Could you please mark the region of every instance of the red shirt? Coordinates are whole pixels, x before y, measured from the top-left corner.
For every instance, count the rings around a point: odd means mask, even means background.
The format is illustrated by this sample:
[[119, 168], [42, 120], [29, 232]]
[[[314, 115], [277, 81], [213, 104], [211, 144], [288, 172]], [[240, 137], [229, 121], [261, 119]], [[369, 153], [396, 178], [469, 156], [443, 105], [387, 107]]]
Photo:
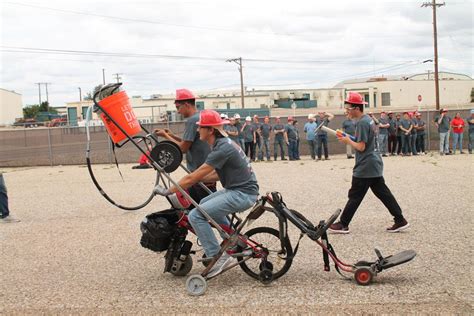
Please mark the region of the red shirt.
[[[459, 134], [463, 133], [463, 129], [465, 125], [465, 123], [463, 119], [461, 118], [453, 118], [451, 122], [451, 126], [453, 127], [453, 132]], [[462, 127], [457, 127], [460, 126]]]

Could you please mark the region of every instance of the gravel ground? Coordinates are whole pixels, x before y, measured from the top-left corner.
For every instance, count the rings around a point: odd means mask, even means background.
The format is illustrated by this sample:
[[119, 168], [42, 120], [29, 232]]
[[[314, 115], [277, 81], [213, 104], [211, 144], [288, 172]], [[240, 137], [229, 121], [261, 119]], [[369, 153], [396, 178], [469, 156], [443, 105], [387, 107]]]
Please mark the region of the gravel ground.
[[[146, 208], [136, 212], [124, 212], [107, 203], [95, 189], [84, 166], [63, 166], [55, 167], [4, 169], [13, 215], [21, 219], [19, 224], [0, 224], [0, 314], [130, 314], [199, 313], [203, 314], [242, 313], [342, 314], [385, 313], [401, 314], [412, 313], [432, 313], [473, 314], [473, 254], [471, 241], [473, 237], [473, 155], [462, 155], [440, 157], [436, 154], [409, 158], [391, 157], [385, 159], [385, 178], [412, 226], [410, 230], [397, 234], [387, 234], [384, 229], [392, 222], [389, 213], [372, 193], [368, 194], [351, 224], [351, 235], [329, 237], [339, 256], [350, 263], [363, 259], [375, 259], [373, 248], [377, 247], [386, 255], [413, 248], [419, 253], [413, 262], [382, 272], [370, 286], [362, 287], [343, 279], [333, 271], [324, 273], [320, 249], [308, 239], [303, 239], [300, 249], [289, 272], [270, 286], [264, 286], [249, 277], [237, 268], [209, 282], [206, 294], [200, 297], [188, 297], [185, 288], [185, 279], [162, 273], [164, 261], [162, 256], [141, 247], [139, 224], [146, 214], [169, 207], [164, 199], [158, 197]], [[305, 157], [299, 162], [279, 162], [253, 164], [263, 192], [280, 191], [289, 207], [296, 209], [315, 222], [327, 217], [336, 209], [344, 206], [350, 184], [353, 161], [335, 155], [330, 161], [314, 162]], [[146, 198], [153, 186], [154, 174], [151, 170], [131, 170], [129, 165], [122, 165], [123, 183], [113, 165], [98, 165], [93, 167], [104, 189], [121, 203], [128, 205], [138, 204]], [[269, 214], [256, 221], [253, 226], [276, 226], [276, 220]], [[294, 245], [299, 233], [291, 227], [290, 233]], [[192, 273], [200, 273], [201, 265], [195, 262]], [[182, 176], [182, 172], [175, 172], [174, 177]]]

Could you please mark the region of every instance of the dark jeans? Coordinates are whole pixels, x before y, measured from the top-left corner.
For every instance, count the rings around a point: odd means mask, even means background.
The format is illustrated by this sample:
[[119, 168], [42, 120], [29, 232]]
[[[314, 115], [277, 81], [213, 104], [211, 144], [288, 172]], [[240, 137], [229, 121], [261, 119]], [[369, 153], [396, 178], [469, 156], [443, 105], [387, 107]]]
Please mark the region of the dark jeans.
[[245, 142], [245, 152], [246, 156], [250, 158], [250, 159], [252, 162], [255, 158], [255, 144], [252, 140], [252, 142]]
[[3, 178], [3, 174], [0, 173], [0, 218], [3, 218], [9, 216], [8, 199], [7, 191], [4, 179]]
[[[263, 160], [262, 142], [262, 138], [261, 137], [257, 137], [256, 139], [256, 143], [254, 145], [254, 153], [255, 151], [254, 158], [251, 160], [255, 160], [257, 157], [259, 160]], [[258, 147], [258, 152], [257, 150]]]
[[469, 143], [468, 141], [468, 152], [471, 153], [473, 152], [474, 142], [474, 132], [473, 134], [472, 132], [468, 134], [469, 138], [468, 136]]
[[401, 136], [402, 140], [402, 153], [406, 155], [407, 154], [411, 152], [411, 135], [406, 135], [404, 134]]
[[276, 161], [277, 157], [277, 153], [278, 145], [280, 148], [281, 160], [285, 159], [284, 142], [283, 138], [279, 139], [275, 138], [274, 143], [274, 158]]
[[399, 223], [404, 220], [401, 209], [390, 190], [386, 185], [383, 177], [371, 178], [362, 178], [352, 177], [352, 185], [349, 191], [348, 196], [349, 199], [340, 218], [340, 222], [345, 226], [349, 226], [350, 223], [355, 213], [360, 205], [368, 190], [370, 188], [374, 194], [386, 207], [394, 218], [395, 222]]
[[425, 152], [425, 136], [423, 133], [422, 135], [418, 134], [417, 133], [416, 146], [417, 152]]
[[394, 154], [396, 152], [397, 146], [397, 136], [395, 135], [389, 135], [388, 140], [388, 150], [390, 154]]
[[295, 160], [298, 158], [297, 153], [297, 151], [298, 141], [296, 140], [289, 139], [288, 150], [289, 159], [291, 160]]
[[416, 155], [417, 154], [417, 150], [416, 146], [417, 142], [417, 134], [411, 134], [410, 142], [411, 146], [411, 151], [413, 155]]
[[315, 159], [316, 155], [317, 147], [317, 143], [316, 139], [312, 139], [314, 140], [307, 140], [308, 145], [309, 147], [309, 151], [312, 159]]
[[401, 153], [402, 149], [402, 136], [397, 136], [397, 154], [399, 155]]
[[322, 153], [322, 148], [324, 145], [324, 152], [325, 158], [328, 158], [328, 150], [327, 139], [327, 135], [318, 135], [317, 138], [317, 153], [318, 159], [321, 159]]
[[271, 155], [270, 150], [270, 143], [269, 139], [263, 139], [262, 152], [262, 156], [261, 160], [263, 160], [263, 149], [265, 149], [265, 155], [267, 160], [270, 160]]

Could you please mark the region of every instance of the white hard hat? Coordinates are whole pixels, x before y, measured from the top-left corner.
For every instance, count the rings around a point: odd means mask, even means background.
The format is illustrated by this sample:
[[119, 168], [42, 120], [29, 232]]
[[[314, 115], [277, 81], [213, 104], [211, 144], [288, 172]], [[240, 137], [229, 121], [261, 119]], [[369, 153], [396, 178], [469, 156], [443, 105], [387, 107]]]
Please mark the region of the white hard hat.
[[220, 116], [222, 119], [228, 119], [228, 115], [224, 113], [221, 113]]
[[308, 117], [308, 119], [313, 119], [315, 116], [315, 114], [309, 114]]
[[253, 119], [249, 116], [247, 116], [245, 120], [247, 121], [251, 121]]
[[236, 119], [240, 119], [241, 118], [239, 114], [237, 113], [235, 114], [234, 115], [235, 120]]

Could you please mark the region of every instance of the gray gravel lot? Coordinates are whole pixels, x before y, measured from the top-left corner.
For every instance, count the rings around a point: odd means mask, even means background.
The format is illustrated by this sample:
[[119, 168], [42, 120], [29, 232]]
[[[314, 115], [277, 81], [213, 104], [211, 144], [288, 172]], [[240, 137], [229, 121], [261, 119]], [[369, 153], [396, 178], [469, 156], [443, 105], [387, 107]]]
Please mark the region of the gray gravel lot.
[[[355, 282], [342, 279], [335, 271], [324, 272], [320, 249], [308, 239], [303, 239], [299, 252], [289, 272], [270, 286], [264, 286], [237, 269], [210, 281], [208, 290], [203, 297], [188, 297], [185, 288], [185, 279], [162, 273], [164, 260], [161, 256], [141, 247], [139, 223], [149, 213], [167, 208], [169, 204], [162, 198], [157, 198], [145, 209], [135, 212], [124, 212], [107, 203], [94, 187], [84, 166], [70, 166], [4, 169], [12, 214], [22, 220], [19, 224], [0, 224], [0, 314], [141, 314], [186, 313], [216, 314], [229, 313], [287, 313], [336, 314], [391, 313], [395, 314], [424, 313], [473, 314], [473, 196], [474, 155], [440, 156], [436, 154], [409, 158], [391, 157], [385, 159], [385, 178], [412, 226], [410, 230], [397, 234], [387, 234], [384, 228], [391, 224], [390, 214], [372, 193], [368, 194], [351, 224], [351, 235], [329, 237], [339, 257], [350, 263], [363, 259], [375, 259], [373, 248], [378, 247], [386, 255], [406, 249], [414, 249], [419, 253], [413, 262], [382, 272], [369, 287], [356, 286]], [[296, 209], [315, 222], [327, 217], [336, 209], [344, 206], [350, 184], [353, 161], [335, 155], [330, 161], [314, 162], [305, 157], [298, 162], [255, 163], [254, 167], [263, 193], [269, 191], [280, 191], [289, 207]], [[123, 183], [113, 165], [95, 165], [94, 169], [105, 190], [122, 204], [139, 204], [147, 197], [154, 183], [154, 172], [149, 170], [131, 170], [129, 165], [122, 165]], [[253, 226], [276, 226], [276, 219], [269, 214], [256, 221]], [[292, 227], [290, 231], [294, 246], [299, 233]], [[192, 273], [200, 273], [201, 265], [195, 261]], [[175, 178], [182, 176], [182, 172], [175, 172]]]

